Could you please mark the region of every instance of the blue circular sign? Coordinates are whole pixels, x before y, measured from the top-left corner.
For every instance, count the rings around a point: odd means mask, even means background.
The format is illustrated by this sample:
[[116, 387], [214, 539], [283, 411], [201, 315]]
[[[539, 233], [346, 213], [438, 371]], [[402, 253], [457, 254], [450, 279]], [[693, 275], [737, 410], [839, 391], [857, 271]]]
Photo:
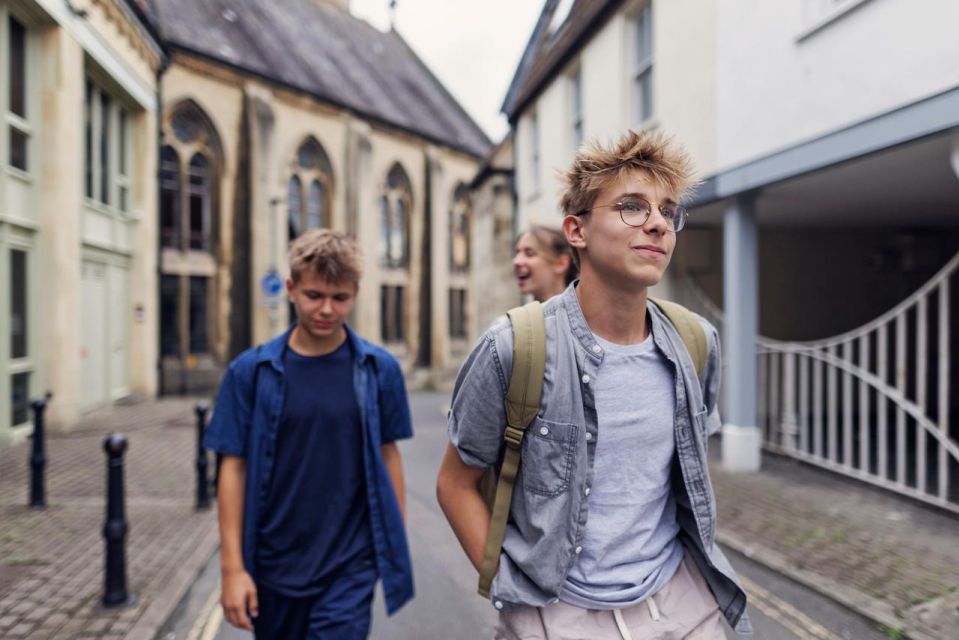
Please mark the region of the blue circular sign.
[[284, 284], [283, 280], [279, 274], [274, 270], [270, 270], [261, 280], [261, 288], [265, 295], [272, 297], [277, 297], [282, 292]]

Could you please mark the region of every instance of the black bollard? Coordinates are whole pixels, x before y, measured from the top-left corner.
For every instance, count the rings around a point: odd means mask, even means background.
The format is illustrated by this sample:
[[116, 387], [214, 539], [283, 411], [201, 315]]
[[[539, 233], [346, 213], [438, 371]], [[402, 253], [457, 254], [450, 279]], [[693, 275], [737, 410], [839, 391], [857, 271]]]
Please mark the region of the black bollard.
[[210, 507], [208, 472], [208, 458], [207, 453], [202, 443], [206, 422], [206, 416], [210, 406], [205, 402], [201, 402], [196, 405], [195, 409], [197, 420], [197, 431], [196, 488], [196, 509], [202, 509]]
[[31, 404], [34, 414], [34, 429], [32, 437], [32, 452], [30, 460], [31, 472], [30, 502], [29, 507], [46, 507], [45, 498], [45, 482], [44, 471], [46, 462], [45, 447], [44, 413], [48, 400], [53, 396], [48, 393], [44, 399], [35, 400]]
[[101, 604], [107, 608], [123, 606], [133, 602], [127, 591], [125, 547], [125, 540], [128, 528], [125, 516], [123, 468], [123, 457], [128, 445], [126, 437], [121, 434], [112, 434], [105, 439], [103, 447], [107, 454], [107, 476], [108, 492], [106, 521], [103, 528], [103, 534], [105, 542], [105, 589]]

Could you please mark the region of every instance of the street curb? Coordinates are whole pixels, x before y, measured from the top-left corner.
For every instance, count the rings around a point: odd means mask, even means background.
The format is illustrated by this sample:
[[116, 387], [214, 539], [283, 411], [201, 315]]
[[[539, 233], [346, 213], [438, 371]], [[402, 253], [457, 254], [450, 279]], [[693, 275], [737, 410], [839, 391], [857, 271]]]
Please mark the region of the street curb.
[[124, 636], [124, 640], [154, 640], [162, 627], [168, 620], [205, 565], [216, 550], [219, 540], [218, 529], [214, 523], [210, 530], [189, 556], [185, 558], [169, 581], [157, 595], [139, 618], [131, 630]]
[[891, 629], [902, 629], [909, 640], [939, 640], [918, 630], [908, 628], [908, 622], [898, 617], [892, 607], [857, 590], [840, 584], [813, 572], [797, 568], [783, 555], [775, 551], [750, 543], [733, 533], [717, 530], [716, 538], [719, 543], [730, 548], [744, 556], [834, 601], [878, 625], [883, 625]]

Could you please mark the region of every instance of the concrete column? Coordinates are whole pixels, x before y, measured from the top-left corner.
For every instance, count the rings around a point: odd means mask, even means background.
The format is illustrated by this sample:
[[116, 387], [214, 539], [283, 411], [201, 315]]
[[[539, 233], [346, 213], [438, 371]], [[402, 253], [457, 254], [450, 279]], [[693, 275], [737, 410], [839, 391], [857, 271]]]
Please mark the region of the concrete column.
[[63, 28], [46, 30], [41, 37], [41, 125], [34, 148], [37, 152], [40, 190], [38, 213], [39, 224], [37, 286], [30, 293], [43, 295], [36, 325], [43, 338], [40, 350], [40, 383], [33, 387], [37, 395], [49, 389], [55, 395], [47, 411], [47, 423], [56, 430], [65, 430], [74, 426], [80, 416], [83, 337], [81, 333], [81, 230], [83, 211], [84, 140], [82, 119], [85, 89], [84, 56], [80, 46]]
[[265, 342], [279, 334], [286, 326], [285, 305], [281, 304], [272, 309], [263, 304], [262, 278], [272, 270], [285, 274], [287, 235], [287, 210], [285, 189], [281, 191], [271, 170], [275, 166], [273, 154], [275, 119], [269, 93], [254, 85], [249, 85], [245, 88], [248, 122], [243, 125], [249, 127], [250, 205], [252, 248], [251, 270], [253, 293], [252, 341], [254, 345]]
[[724, 250], [724, 296], [725, 318], [723, 348], [726, 367], [724, 374], [726, 398], [722, 445], [722, 458], [724, 467], [729, 470], [746, 472], [759, 470], [761, 437], [757, 417], [757, 367], [756, 338], [758, 334], [758, 234], [753, 193], [736, 198], [725, 211], [723, 232]]
[[135, 208], [142, 213], [135, 226], [133, 241], [134, 250], [131, 263], [129, 292], [131, 304], [125, 321], [129, 323], [130, 365], [129, 377], [131, 390], [147, 397], [156, 396], [158, 386], [159, 318], [158, 300], [159, 280], [157, 273], [158, 216], [157, 145], [157, 113], [153, 111], [141, 111], [131, 119], [134, 129], [132, 167], [141, 188], [134, 190], [134, 195], [138, 197]]

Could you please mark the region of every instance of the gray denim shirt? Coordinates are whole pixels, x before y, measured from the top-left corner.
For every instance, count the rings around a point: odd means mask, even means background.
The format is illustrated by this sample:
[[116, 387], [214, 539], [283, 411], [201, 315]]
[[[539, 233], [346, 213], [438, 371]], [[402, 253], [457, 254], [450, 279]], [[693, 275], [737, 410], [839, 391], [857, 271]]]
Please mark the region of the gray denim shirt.
[[[587, 488], [592, 484], [598, 431], [594, 386], [604, 355], [602, 347], [596, 343], [580, 308], [573, 282], [562, 295], [554, 297], [543, 306], [546, 322], [546, 363], [540, 412], [526, 430], [499, 567], [490, 595], [497, 608], [513, 606], [544, 606], [556, 600], [581, 547], [588, 514]], [[700, 317], [709, 345], [707, 365], [699, 377], [678, 332], [653, 302], [647, 305], [654, 341], [670, 362], [676, 383], [675, 450], [672, 477], [681, 541], [698, 566], [730, 625], [739, 633], [752, 632], [746, 613], [746, 595], [728, 561], [715, 542], [716, 508], [706, 462], [707, 438], [721, 426], [716, 407], [721, 365], [718, 336], [714, 327]], [[484, 469], [501, 461], [506, 420], [504, 402], [512, 365], [512, 331], [505, 316], [484, 334], [460, 369], [454, 388], [448, 427], [450, 440], [465, 464]]]

